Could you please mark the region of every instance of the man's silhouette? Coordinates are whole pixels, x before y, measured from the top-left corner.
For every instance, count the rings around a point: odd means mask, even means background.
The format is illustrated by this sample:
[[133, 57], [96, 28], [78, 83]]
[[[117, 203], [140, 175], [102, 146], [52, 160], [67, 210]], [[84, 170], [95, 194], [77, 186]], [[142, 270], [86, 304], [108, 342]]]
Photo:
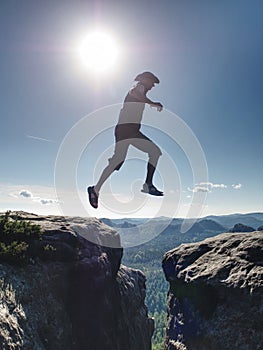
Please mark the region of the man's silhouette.
[[161, 111], [163, 107], [161, 103], [151, 101], [146, 95], [154, 86], [154, 85], [159, 83], [159, 79], [151, 72], [144, 72], [136, 76], [135, 80], [136, 84], [132, 87], [124, 99], [124, 103], [119, 115], [119, 119], [115, 129], [115, 148], [113, 156], [109, 159], [109, 163], [102, 173], [96, 185], [87, 188], [90, 203], [93, 208], [98, 208], [98, 198], [101, 187], [108, 178], [115, 170], [119, 170], [124, 162], [130, 145], [131, 145], [148, 154], [149, 158], [147, 168], [147, 174], [145, 182], [143, 186], [142, 192], [157, 196], [163, 196], [163, 192], [159, 191], [153, 184], [153, 177], [159, 157], [162, 154], [160, 148], [140, 131], [142, 117], [145, 106], [146, 103], [157, 108], [158, 111]]

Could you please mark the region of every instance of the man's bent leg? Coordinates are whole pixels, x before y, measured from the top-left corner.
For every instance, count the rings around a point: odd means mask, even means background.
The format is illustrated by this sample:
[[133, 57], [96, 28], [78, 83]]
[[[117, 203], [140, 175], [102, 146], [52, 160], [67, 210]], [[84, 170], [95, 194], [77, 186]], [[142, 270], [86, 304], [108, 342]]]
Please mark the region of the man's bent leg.
[[97, 183], [94, 187], [94, 189], [97, 194], [98, 195], [101, 188], [104, 183], [111, 175], [115, 170], [119, 170], [123, 164], [125, 160], [127, 153], [129, 145], [129, 144], [128, 140], [122, 140], [124, 141], [119, 141], [115, 144], [115, 148], [113, 157], [109, 159], [109, 163], [108, 165], [103, 171]]
[[150, 139], [140, 132], [137, 138], [133, 140], [132, 145], [139, 149], [140, 150], [146, 153], [148, 153], [149, 158], [147, 166], [147, 174], [146, 178], [145, 183], [149, 185], [152, 185], [153, 178], [159, 158], [162, 154], [162, 153], [159, 147], [152, 141]]

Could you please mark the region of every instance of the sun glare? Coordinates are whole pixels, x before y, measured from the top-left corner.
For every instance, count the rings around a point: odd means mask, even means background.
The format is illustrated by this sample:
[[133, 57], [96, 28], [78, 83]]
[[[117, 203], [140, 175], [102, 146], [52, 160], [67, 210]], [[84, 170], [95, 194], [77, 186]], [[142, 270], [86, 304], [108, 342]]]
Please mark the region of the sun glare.
[[85, 37], [80, 44], [78, 48], [78, 53], [84, 65], [92, 71], [95, 72], [103, 72], [111, 70], [116, 65], [119, 54], [119, 50], [115, 41], [111, 36], [105, 33], [101, 32], [92, 32]]

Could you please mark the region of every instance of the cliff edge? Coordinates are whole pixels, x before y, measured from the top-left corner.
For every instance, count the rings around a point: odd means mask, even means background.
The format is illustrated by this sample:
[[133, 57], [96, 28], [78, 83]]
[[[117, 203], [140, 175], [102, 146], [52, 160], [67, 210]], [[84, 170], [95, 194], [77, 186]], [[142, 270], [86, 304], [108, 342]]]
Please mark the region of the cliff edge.
[[170, 283], [170, 289], [168, 295], [168, 320], [166, 340], [166, 349], [189, 350], [250, 350], [263, 349], [263, 297], [263, 231], [247, 233], [225, 233], [198, 243], [184, 244], [177, 248], [166, 253], [163, 259], [163, 268], [166, 278]]
[[[9, 262], [3, 254], [3, 245], [0, 256], [0, 342], [2, 350], [30, 350], [34, 349], [43, 350], [105, 350], [150, 350], [153, 330], [153, 320], [148, 317], [148, 312], [144, 303], [145, 295], [145, 277], [141, 271], [132, 269], [121, 265], [122, 251], [117, 233], [96, 219], [92, 218], [87, 219], [78, 217], [42, 216], [20, 212], [10, 213], [10, 220], [26, 221], [41, 226], [42, 233], [40, 239], [32, 238], [29, 245], [30, 258], [22, 262]], [[92, 243], [84, 237], [83, 232], [93, 237]], [[113, 242], [112, 246], [119, 246], [119, 248], [111, 248], [109, 242]], [[94, 244], [94, 236], [98, 242]]]

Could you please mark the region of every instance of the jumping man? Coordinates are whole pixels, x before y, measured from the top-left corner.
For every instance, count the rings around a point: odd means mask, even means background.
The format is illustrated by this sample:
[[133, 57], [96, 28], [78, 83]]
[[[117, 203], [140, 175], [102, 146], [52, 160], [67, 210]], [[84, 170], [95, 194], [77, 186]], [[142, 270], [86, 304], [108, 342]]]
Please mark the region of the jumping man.
[[148, 154], [149, 158], [147, 168], [147, 174], [145, 182], [143, 186], [142, 192], [157, 196], [163, 196], [163, 192], [159, 191], [152, 183], [154, 174], [159, 157], [162, 154], [160, 148], [140, 131], [142, 117], [145, 106], [146, 103], [157, 108], [158, 111], [162, 111], [163, 105], [159, 102], [152, 102], [146, 95], [155, 85], [159, 83], [159, 79], [155, 75], [150, 72], [143, 72], [134, 79], [136, 83], [128, 93], [124, 99], [124, 103], [119, 115], [119, 119], [115, 129], [115, 148], [113, 156], [109, 159], [109, 163], [103, 171], [96, 185], [87, 188], [90, 203], [93, 208], [98, 208], [98, 198], [101, 187], [108, 178], [115, 170], [119, 170], [124, 162], [130, 145], [131, 145]]

